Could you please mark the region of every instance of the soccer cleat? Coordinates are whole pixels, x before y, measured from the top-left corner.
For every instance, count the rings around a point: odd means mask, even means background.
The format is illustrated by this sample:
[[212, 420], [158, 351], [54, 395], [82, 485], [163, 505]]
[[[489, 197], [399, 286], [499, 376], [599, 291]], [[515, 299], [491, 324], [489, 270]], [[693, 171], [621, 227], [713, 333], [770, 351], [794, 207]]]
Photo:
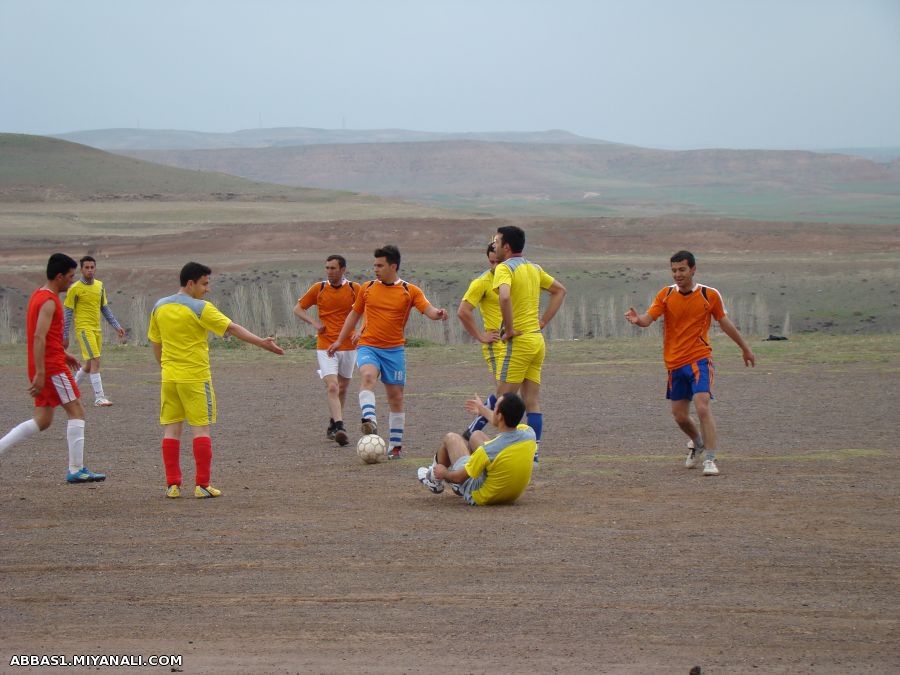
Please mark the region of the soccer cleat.
[[700, 449], [695, 448], [694, 440], [689, 440], [687, 444], [689, 451], [688, 455], [686, 456], [684, 464], [686, 468], [691, 469], [700, 466], [703, 461], [704, 449], [701, 445]]
[[472, 434], [471, 430], [467, 428], [461, 435], [461, 436], [467, 443], [470, 439]]
[[403, 455], [402, 450], [402, 446], [396, 446], [389, 449], [386, 454], [388, 460], [402, 459]]
[[108, 407], [114, 405], [111, 401], [104, 396], [102, 396], [95, 399], [94, 406], [97, 407]]
[[195, 486], [194, 495], [195, 498], [212, 498], [221, 496], [222, 492], [219, 490], [209, 485], [205, 487], [197, 485]]
[[90, 471], [86, 467], [82, 467], [78, 472], [67, 472], [67, 482], [72, 484], [104, 481], [106, 478], [106, 474], [97, 473]]
[[331, 440], [335, 440], [336, 427], [332, 419], [332, 421], [328, 427], [326, 431], [326, 437]]
[[462, 488], [462, 484], [452, 483], [451, 481], [450, 486], [452, 491], [455, 495], [459, 496], [463, 496]]
[[377, 434], [377, 421], [373, 418], [362, 418], [361, 429], [362, 433], [365, 435]]
[[171, 484], [167, 489], [165, 494], [166, 498], [180, 498], [181, 496], [180, 486], [176, 484]]
[[444, 481], [434, 478], [432, 468], [430, 467], [419, 467], [417, 471], [417, 477], [420, 483], [422, 484], [433, 493], [438, 494], [444, 491]]
[[719, 475], [719, 471], [714, 460], [708, 459], [703, 462], [703, 476], [715, 476]]
[[337, 422], [335, 425], [333, 439], [341, 446], [346, 446], [349, 442], [349, 438], [347, 433], [344, 427], [342, 422]]

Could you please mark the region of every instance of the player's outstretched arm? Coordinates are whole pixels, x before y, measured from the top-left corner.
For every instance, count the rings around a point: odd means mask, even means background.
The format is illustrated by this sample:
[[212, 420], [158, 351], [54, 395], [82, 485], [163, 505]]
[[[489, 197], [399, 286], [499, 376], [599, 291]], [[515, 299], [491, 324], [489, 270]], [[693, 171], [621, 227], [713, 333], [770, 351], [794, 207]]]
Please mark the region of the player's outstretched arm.
[[236, 337], [241, 340], [259, 347], [267, 351], [280, 355], [284, 355], [284, 350], [276, 344], [274, 337], [270, 336], [262, 338], [249, 331], [238, 324], [232, 322], [224, 334]]
[[653, 323], [652, 317], [647, 313], [639, 315], [635, 309], [632, 306], [624, 315], [626, 320], [630, 323], [639, 327], [645, 328], [649, 326]]
[[755, 367], [755, 356], [748, 344], [735, 325], [727, 316], [723, 316], [719, 321], [720, 328], [737, 344], [742, 351], [742, 356], [746, 367], [747, 366]]
[[429, 304], [425, 309], [423, 313], [426, 317], [432, 320], [439, 320], [446, 321], [448, 317], [447, 309], [441, 308], [436, 308]]
[[553, 284], [546, 290], [551, 296], [550, 300], [540, 321], [540, 327], [543, 328], [551, 321], [561, 307], [567, 292], [564, 286], [558, 280], [554, 280]]

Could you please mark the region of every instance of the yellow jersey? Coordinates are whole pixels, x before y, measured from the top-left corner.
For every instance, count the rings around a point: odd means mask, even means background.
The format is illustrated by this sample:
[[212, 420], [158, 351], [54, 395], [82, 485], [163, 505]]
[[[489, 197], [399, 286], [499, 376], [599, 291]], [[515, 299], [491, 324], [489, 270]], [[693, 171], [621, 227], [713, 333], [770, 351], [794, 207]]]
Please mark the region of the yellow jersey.
[[463, 298], [469, 304], [479, 309], [482, 319], [485, 331], [499, 330], [502, 322], [502, 317], [500, 309], [498, 295], [493, 289], [494, 271], [489, 269], [471, 282]]
[[492, 288], [496, 291], [504, 284], [510, 287], [513, 318], [513, 330], [523, 333], [537, 332], [541, 330], [539, 314], [540, 292], [549, 288], [555, 280], [539, 266], [518, 255], [498, 264], [495, 270]]
[[68, 289], [63, 307], [73, 310], [74, 316], [74, 327], [76, 331], [85, 330], [96, 330], [100, 328], [101, 310], [108, 304], [105, 290], [101, 281], [95, 279], [89, 285], [80, 278]]
[[148, 331], [148, 340], [162, 345], [162, 382], [192, 382], [209, 381], [211, 377], [207, 333], [210, 331], [219, 336], [223, 336], [232, 321], [209, 302], [181, 293], [158, 300], [151, 313]]
[[526, 424], [519, 424], [515, 431], [503, 432], [478, 448], [473, 452], [465, 466], [466, 472], [473, 481], [482, 481], [470, 492], [463, 494], [470, 505], [486, 505], [513, 502], [523, 493], [531, 479], [536, 448], [536, 438], [534, 430]]

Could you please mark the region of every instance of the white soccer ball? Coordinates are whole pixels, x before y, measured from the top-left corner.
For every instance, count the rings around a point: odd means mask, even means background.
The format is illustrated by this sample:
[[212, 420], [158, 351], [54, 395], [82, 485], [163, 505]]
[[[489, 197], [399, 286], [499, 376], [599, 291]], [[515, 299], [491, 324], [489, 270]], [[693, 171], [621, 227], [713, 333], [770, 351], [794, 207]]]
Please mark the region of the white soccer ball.
[[380, 436], [373, 434], [361, 436], [357, 444], [357, 453], [364, 463], [369, 464], [377, 463], [386, 458], [386, 446], [385, 442]]

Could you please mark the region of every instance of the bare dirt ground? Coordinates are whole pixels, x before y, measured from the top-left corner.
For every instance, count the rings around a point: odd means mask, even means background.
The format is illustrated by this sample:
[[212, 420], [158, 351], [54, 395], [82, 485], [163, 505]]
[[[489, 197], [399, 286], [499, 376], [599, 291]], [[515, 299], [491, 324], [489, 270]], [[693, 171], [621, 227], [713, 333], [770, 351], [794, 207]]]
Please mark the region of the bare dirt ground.
[[[214, 483], [225, 492], [220, 500], [164, 499], [157, 415], [158, 373], [148, 352], [124, 347], [104, 355], [104, 382], [115, 407], [88, 410], [87, 466], [110, 474], [105, 484], [67, 486], [63, 421], [0, 458], [4, 486], [0, 491], [0, 672], [14, 654], [183, 654], [183, 672], [492, 672], [686, 673], [699, 664], [705, 673], [893, 673], [900, 669], [897, 517], [900, 459], [896, 438], [900, 349], [874, 360], [792, 362], [793, 341], [769, 347], [785, 353], [746, 371], [735, 352], [720, 346], [716, 383], [722, 476], [707, 479], [682, 467], [684, 441], [667, 412], [657, 344], [626, 358], [609, 358], [598, 343], [552, 344], [544, 381], [545, 440], [541, 465], [525, 495], [512, 507], [470, 508], [449, 492], [433, 496], [415, 481], [415, 468], [426, 461], [444, 432], [464, 428], [463, 398], [475, 389], [486, 391], [487, 372], [474, 347], [411, 349], [405, 460], [370, 467], [324, 438], [323, 393], [314, 373], [313, 352], [296, 351], [281, 359], [257, 352], [213, 351], [213, 371], [220, 412], [214, 435]], [[1, 361], [0, 432], [30, 415], [19, 348], [6, 348]], [[186, 483], [194, 471], [189, 449], [182, 453]], [[356, 418], [354, 383], [347, 418]]]

